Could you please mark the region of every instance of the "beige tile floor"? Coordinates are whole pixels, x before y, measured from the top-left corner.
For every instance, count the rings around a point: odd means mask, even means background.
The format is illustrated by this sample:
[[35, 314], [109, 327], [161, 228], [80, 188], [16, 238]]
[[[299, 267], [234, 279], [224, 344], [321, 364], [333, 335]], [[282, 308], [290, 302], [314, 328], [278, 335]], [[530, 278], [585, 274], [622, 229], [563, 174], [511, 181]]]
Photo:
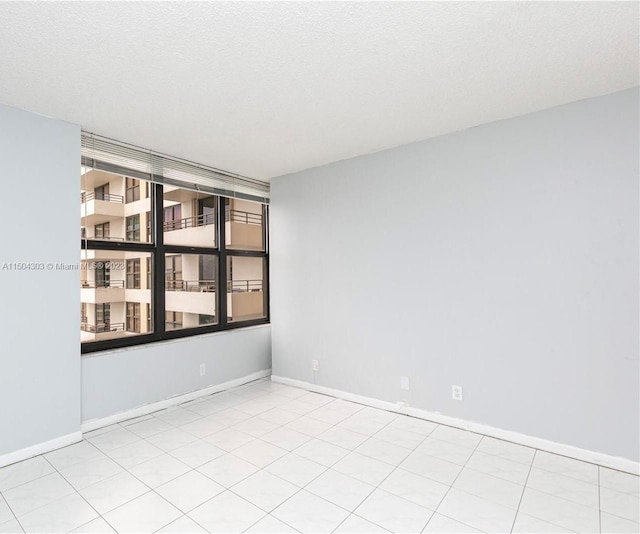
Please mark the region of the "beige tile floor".
[[0, 469], [0, 533], [29, 532], [249, 532], [355, 533], [404, 532], [639, 532], [640, 485], [638, 477], [591, 464], [440, 425], [277, 384], [266, 379], [86, 434], [80, 443]]

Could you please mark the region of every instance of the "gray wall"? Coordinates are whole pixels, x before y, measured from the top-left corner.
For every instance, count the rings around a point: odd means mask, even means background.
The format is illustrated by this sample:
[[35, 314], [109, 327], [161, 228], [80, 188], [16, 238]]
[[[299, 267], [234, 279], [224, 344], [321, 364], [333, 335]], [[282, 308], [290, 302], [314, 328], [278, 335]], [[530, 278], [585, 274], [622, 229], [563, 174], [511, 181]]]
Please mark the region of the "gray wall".
[[[277, 178], [272, 181], [271, 240], [273, 373], [388, 401], [408, 400], [409, 405], [607, 454], [639, 460], [638, 270], [638, 93], [636, 89], [580, 102], [446, 136]], [[464, 402], [451, 400], [452, 384], [464, 387]], [[411, 377], [411, 391], [400, 391], [400, 376]], [[319, 359], [320, 372], [311, 372], [311, 359]]]
[[[0, 226], [0, 281], [2, 290], [0, 312], [0, 455], [36, 445], [80, 430], [81, 422], [102, 417], [268, 369], [271, 365], [270, 325], [184, 339], [80, 357], [79, 314], [79, 270], [47, 270], [46, 263], [79, 265], [79, 200], [80, 130], [77, 126], [0, 105], [0, 182], [4, 187], [3, 222]], [[9, 270], [5, 265], [14, 262], [43, 262], [46, 270]], [[200, 363], [206, 363], [207, 371], [203, 378], [199, 374]]]
[[[124, 350], [88, 355], [82, 358], [82, 422], [105, 417], [178, 395], [246, 376], [261, 370], [268, 370], [271, 366], [271, 334], [270, 325], [266, 325], [128, 348]], [[201, 362], [206, 365], [206, 374], [200, 377], [199, 370]]]
[[9, 270], [6, 264], [14, 262], [30, 262], [78, 264], [79, 226], [78, 211], [80, 130], [77, 126], [0, 105], [0, 182], [3, 188], [2, 219], [0, 226], [0, 283], [1, 291], [0, 320], [0, 455], [48, 441], [80, 430], [80, 408], [79, 271], [39, 270]]

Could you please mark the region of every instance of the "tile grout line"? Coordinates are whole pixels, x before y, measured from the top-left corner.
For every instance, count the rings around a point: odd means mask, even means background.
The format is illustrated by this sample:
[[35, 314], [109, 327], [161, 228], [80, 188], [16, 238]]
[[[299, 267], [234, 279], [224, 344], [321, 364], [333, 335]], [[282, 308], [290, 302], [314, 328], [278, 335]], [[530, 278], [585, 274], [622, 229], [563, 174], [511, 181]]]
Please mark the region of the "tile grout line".
[[[249, 463], [258, 469], [258, 471], [247, 476], [233, 484], [233, 485], [229, 487], [223, 486], [221, 483], [220, 485], [225, 488], [224, 491], [219, 494], [214, 496], [202, 503], [195, 507], [194, 509], [207, 503], [214, 499], [226, 491], [228, 491], [232, 493], [246, 502], [247, 502], [253, 506], [263, 511], [265, 511], [259, 507], [253, 503], [252, 503], [243, 497], [234, 492], [231, 488], [257, 473], [257, 472], [264, 471], [266, 467], [267, 467], [273, 463], [274, 463], [284, 456], [289, 453], [291, 453], [294, 451], [289, 451], [285, 449], [274, 444], [272, 444], [261, 439], [260, 440], [261, 436], [254, 436], [250, 434], [246, 434], [250, 436], [254, 439], [281, 449], [287, 452], [282, 456], [265, 465], [264, 467], [261, 467], [248, 461], [243, 459], [238, 456], [232, 455], [233, 451], [226, 451], [226, 455], [222, 455], [219, 457], [222, 457], [229, 454], [234, 457], [247, 462], [248, 463]], [[278, 425], [273, 429], [264, 434], [266, 434], [282, 428], [292, 422], [307, 416], [309, 412], [310, 413], [320, 408], [329, 404], [334, 401], [330, 401], [326, 403], [311, 410], [305, 414], [294, 414], [298, 416], [298, 417], [287, 423], [282, 424]], [[245, 413], [247, 412], [243, 412], [240, 410], [236, 410], [249, 416], [249, 417], [230, 426], [220, 430], [221, 431], [229, 429], [244, 421], [248, 420], [252, 418], [257, 417], [259, 418], [260, 414], [270, 410], [276, 407], [277, 407], [277, 405], [270, 408], [264, 412], [260, 412], [260, 413], [253, 415]], [[262, 517], [257, 521], [248, 527], [248, 529], [263, 519], [268, 515], [271, 515], [271, 512], [265, 512], [265, 516]], [[296, 492], [287, 499], [278, 505], [279, 506], [298, 493], [304, 488], [300, 487]], [[291, 483], [274, 474], [267, 471], [267, 473], [277, 477], [286, 482]], [[248, 398], [251, 401], [257, 399], [263, 395], [258, 395], [260, 396]], [[190, 518], [191, 519], [197, 524], [202, 527], [202, 525], [201, 525], [195, 521], [192, 517], [187, 515], [188, 514], [183, 514]], [[292, 527], [283, 521], [277, 518], [275, 518], [282, 522], [288, 526]], [[227, 407], [224, 409], [234, 409], [233, 406], [229, 406], [231, 407]], [[310, 438], [307, 442], [315, 438], [311, 437]], [[220, 484], [213, 479], [209, 479], [212, 480], [218, 484]], [[201, 465], [204, 465], [210, 462], [204, 462], [206, 463]], [[203, 440], [203, 438], [199, 438], [197, 439]], [[197, 471], [197, 468], [192, 469]], [[264, 393], [268, 395], [269, 392]], [[211, 461], [215, 460], [215, 458], [211, 460]], [[200, 473], [205, 476], [204, 473]], [[310, 394], [311, 392], [306, 391]], [[267, 421], [263, 419], [262, 419], [260, 420]], [[215, 432], [210, 435], [217, 433]], [[305, 444], [301, 444], [300, 446], [301, 446]], [[318, 475], [319, 477], [322, 473]], [[228, 391], [232, 391], [234, 390], [230, 390]], [[295, 399], [291, 399], [289, 400], [293, 400]], [[294, 530], [298, 530], [296, 529], [294, 528]], [[283, 409], [284, 411], [284, 408], [280, 408]], [[292, 413], [294, 412], [289, 412]], [[275, 424], [277, 423], [272, 423]], [[241, 447], [236, 447], [239, 448]], [[201, 467], [203, 466], [198, 466]]]
[[[313, 436], [308, 440], [291, 451], [286, 451], [290, 454], [295, 454], [295, 451], [303, 446], [310, 441], [314, 439], [318, 439], [323, 442], [328, 444], [346, 450], [347, 454], [330, 466], [326, 466], [323, 464], [319, 464], [319, 463], [304, 457], [300, 456], [296, 454], [299, 457], [317, 464], [322, 465], [325, 469], [315, 477], [308, 482], [303, 486], [299, 487], [297, 491], [275, 507], [274, 509], [267, 513], [267, 515], [271, 515], [273, 511], [277, 509], [302, 491], [304, 490], [318, 498], [332, 505], [344, 510], [348, 512], [347, 519], [351, 515], [351, 511], [347, 510], [342, 507], [331, 502], [324, 498], [304, 489], [308, 486], [318, 478], [324, 474], [329, 470], [336, 464], [353, 451], [349, 450], [339, 446], [326, 441], [322, 440], [317, 436]], [[317, 393], [306, 390], [308, 393], [312, 393], [325, 396], [329, 398], [333, 399], [326, 403], [316, 407], [305, 414], [300, 415], [296, 420], [309, 416], [309, 414], [315, 411], [327, 406], [333, 402], [337, 400], [342, 400], [335, 397], [328, 395], [321, 394]], [[365, 407], [363, 407], [344, 418], [335, 423], [321, 433], [323, 433], [331, 429], [336, 427], [345, 420], [359, 412]], [[287, 455], [283, 455], [283, 456], [271, 462], [260, 469], [263, 470], [270, 465], [278, 461], [278, 460]], [[275, 516], [272, 516], [276, 519], [296, 530], [298, 530], [284, 521]], [[267, 473], [271, 474], [282, 480], [285, 480], [285, 482], [289, 482], [275, 474], [271, 473], [268, 470]], [[246, 529], [244, 532], [249, 529], [263, 519], [263, 518], [257, 521]], [[328, 424], [330, 424], [325, 421], [314, 419], [312, 416], [311, 419]], [[237, 494], [230, 489], [228, 490], [237, 495]], [[258, 436], [257, 440], [263, 441]], [[283, 427], [290, 423], [286, 423]], [[258, 506], [255, 503], [254, 506]], [[246, 477], [244, 480], [249, 477]], [[253, 475], [248, 475], [251, 476]]]
[[[270, 462], [263, 467], [261, 467], [249, 461], [234, 455], [232, 450], [226, 453], [234, 457], [247, 462], [254, 466], [258, 468], [258, 471], [249, 475], [238, 481], [229, 487], [225, 487], [225, 491], [228, 491], [255, 507], [263, 511], [265, 511], [255, 504], [249, 501], [243, 497], [232, 490], [233, 487], [247, 479], [257, 473], [261, 471], [265, 471], [268, 466], [276, 462], [288, 454], [293, 454], [296, 449], [301, 447], [313, 439], [317, 439], [317, 436], [309, 436], [306, 434], [300, 433], [310, 438], [308, 440], [291, 451], [285, 449], [274, 444], [272, 444], [261, 439], [261, 436], [255, 436], [251, 435], [254, 439], [262, 442], [282, 449], [286, 451], [285, 454]], [[272, 512], [280, 506], [299, 493], [309, 484], [314, 480], [326, 472], [330, 468], [321, 464], [317, 464], [325, 467], [324, 471], [323, 471], [304, 486], [298, 488], [298, 490], [286, 499], [281, 503], [277, 505], [274, 509], [268, 512], [263, 516], [255, 522], [247, 527], [243, 532], [245, 532], [254, 526], [265, 518], [265, 517], [270, 516], [288, 526], [299, 532], [298, 530], [284, 521], [272, 515]], [[317, 407], [304, 414], [297, 414], [296, 412], [297, 417], [291, 421], [285, 423], [278, 426], [272, 430], [266, 433], [267, 434], [276, 430], [280, 429], [293, 422], [308, 416], [308, 414], [332, 403], [337, 398], [331, 397], [333, 400], [328, 401], [328, 402]], [[292, 484], [292, 483], [280, 477], [276, 474], [266, 471], [266, 473], [276, 477], [285, 482]], [[217, 495], [209, 499], [200, 505], [205, 504], [215, 498]], [[260, 413], [249, 417], [247, 420], [253, 417], [259, 417]], [[339, 422], [330, 427], [331, 429], [342, 421]], [[295, 400], [300, 397], [296, 397], [289, 400]], [[307, 390], [303, 390], [309, 393], [314, 393]], [[279, 408], [285, 411], [288, 411], [284, 408]], [[311, 461], [314, 463], [318, 463], [308, 459], [306, 460]], [[269, 411], [269, 410], [274, 408], [273, 407], [263, 413]], [[296, 483], [292, 485], [297, 486]], [[288, 412], [293, 414], [294, 412]], [[241, 446], [235, 449], [242, 447]]]
[[[363, 518], [355, 513], [355, 510], [375, 492], [379, 487], [398, 467], [394, 467], [394, 468], [378, 485], [374, 486], [373, 490], [368, 493], [353, 509], [353, 511], [347, 510], [349, 513], [333, 530], [332, 532], [334, 532], [346, 521], [353, 515], [375, 524], [380, 527], [387, 531], [389, 530], [384, 527], [372, 522], [365, 518]], [[397, 418], [401, 414], [396, 414], [396, 418], [391, 420], [381, 428], [372, 435], [368, 436], [366, 440], [365, 440], [349, 453], [350, 454], [374, 437], [374, 435], [383, 430], [393, 423]], [[402, 461], [408, 457], [428, 436], [427, 434], [414, 449], [409, 451], [407, 455], [404, 457]], [[354, 477], [341, 473], [345, 476], [349, 476], [350, 478], [354, 478], [355, 480], [359, 480]], [[335, 465], [343, 459], [341, 459], [333, 465]], [[430, 433], [433, 432], [433, 428]], [[370, 457], [363, 455], [368, 458]], [[392, 411], [388, 413], [393, 413]], [[345, 459], [348, 455], [344, 457]], [[359, 482], [364, 482], [363, 480]], [[375, 458], [372, 459], [376, 460]]]
[[[141, 497], [150, 493], [153, 493], [164, 500], [166, 502], [179, 511], [182, 515], [175, 519], [174, 521], [179, 519], [186, 514], [181, 510], [171, 503], [161, 495], [155, 491], [155, 489], [149, 486], [149, 485], [139, 478], [127, 468], [122, 465], [92, 443], [90, 444], [105, 456], [106, 456], [124, 470], [124, 472], [128, 474], [142, 484], [148, 488], [148, 491], [134, 497], [124, 502], [110, 510], [104, 513], [108, 514], [128, 504]], [[123, 473], [119, 473], [106, 478], [91, 485], [86, 487], [88, 488], [121, 475]], [[117, 529], [113, 527], [105, 517], [104, 515], [98, 512], [100, 517], [117, 533]], [[167, 483], [172, 481], [182, 475], [178, 476], [166, 482]], [[191, 469], [183, 474], [183, 475], [188, 473], [195, 469]], [[82, 496], [78, 490], [76, 490], [83, 498], [84, 500], [84, 496]], [[164, 525], [159, 528], [163, 528], [168, 525]], [[146, 441], [143, 437], [140, 439]], [[139, 463], [135, 465], [140, 465]]]
[[[86, 500], [84, 496], [71, 484], [49, 459], [43, 456], [43, 457], [59, 475], [74, 491], [79, 497], [83, 499], [87, 504], [92, 509], [98, 514], [98, 517], [91, 520], [83, 524], [78, 526], [73, 529], [74, 530], [83, 526], [98, 518], [102, 518], [115, 532], [117, 532], [115, 528], [105, 519], [101, 513], [96, 510], [94, 506]], [[58, 502], [63, 499], [58, 499], [53, 502]]]
[[[475, 446], [467, 459], [454, 479], [449, 486], [449, 487], [445, 494], [440, 500], [438, 504], [435, 508], [434, 513], [431, 517], [427, 523], [423, 528], [421, 532], [425, 532], [424, 531], [435, 514], [438, 513], [443, 516], [463, 524], [465, 524], [456, 519], [450, 517], [437, 511], [448, 495], [457, 480], [466, 467], [468, 463], [478, 449], [485, 436], [481, 435], [482, 437]], [[471, 528], [478, 530], [477, 528], [470, 525], [467, 525]]]
[[[114, 508], [108, 512], [106, 513], [110, 513], [115, 510], [141, 497], [150, 493], [153, 493], [162, 499], [170, 505], [181, 513], [181, 515], [166, 525], [161, 526], [158, 530], [160, 530], [165, 527], [174, 522], [186, 516], [187, 517], [191, 520], [193, 521], [205, 530], [207, 530], [190, 516], [188, 516], [188, 512], [183, 512], [172, 503], [170, 502], [160, 494], [156, 491], [156, 488], [153, 488], [149, 486], [149, 485], [139, 478], [127, 468], [123, 466], [115, 460], [112, 458], [106, 453], [93, 444], [90, 444], [93, 446], [97, 449], [103, 454], [113, 461], [133, 477], [151, 490], [146, 492], [141, 495], [139, 495], [128, 501]], [[187, 464], [186, 464], [179, 459], [174, 456], [170, 454], [170, 451], [166, 451], [162, 449], [160, 449], [163, 453], [168, 455], [170, 456], [176, 460], [182, 463], [186, 466], [190, 468], [189, 470], [165, 482], [159, 486], [157, 487], [160, 487], [173, 481], [180, 477], [192, 472], [195, 471], [204, 476], [207, 476], [198, 471], [198, 467], [202, 467], [202, 465], [204, 465], [209, 462], [207, 462], [195, 468], [193, 468]], [[190, 434], [195, 438], [197, 439], [190, 443], [194, 443], [198, 441], [204, 441], [204, 438], [199, 438], [199, 437], [192, 434], [186, 430], [182, 429], [181, 426], [175, 426], [169, 423], [166, 424], [168, 424], [173, 428], [164, 431], [168, 431], [172, 429], [179, 429]], [[145, 437], [140, 436], [134, 432], [130, 431], [129, 431], [140, 438], [140, 440], [144, 441], [154, 446], [153, 443], [149, 442], [147, 438], [152, 437], [161, 433], [163, 432], [161, 432]], [[150, 461], [163, 455], [164, 454], [159, 454], [159, 455], [153, 458], [151, 458], [133, 466], [131, 467], [135, 467], [144, 463]], [[218, 412], [204, 416], [195, 412], [191, 412], [199, 416], [199, 418], [195, 420], [203, 419], [209, 416], [209, 415], [213, 415]], [[219, 495], [220, 494], [217, 494], [204, 502], [194, 507], [194, 509], [211, 500]], [[219, 484], [221, 487], [225, 488], [223, 492], [220, 493], [224, 493], [224, 491], [228, 491], [229, 489], [222, 485], [216, 482], [216, 484]], [[123, 428], [127, 428], [120, 423], [123, 423], [127, 421], [123, 421], [116, 424]], [[232, 409], [232, 407], [230, 406], [225, 406], [221, 411], [223, 411], [227, 409]], [[231, 428], [231, 426], [235, 426], [236, 425], [232, 425], [219, 430], [220, 431], [225, 430]], [[158, 413], [166, 413], [167, 408], [162, 410], [158, 411]], [[155, 418], [160, 418], [156, 415], [150, 414], [148, 414], [150, 417]], [[221, 457], [230, 453], [225, 451], [225, 455], [221, 455], [218, 457]], [[250, 416], [246, 420], [256, 416], [251, 416], [250, 414], [246, 414]], [[225, 391], [234, 391], [232, 390], [224, 390], [223, 392], [219, 392], [217, 393], [222, 393]], [[216, 395], [215, 392], [214, 394], [207, 396], [208, 397], [210, 397]], [[202, 402], [206, 402], [207, 398], [206, 399], [206, 396]], [[109, 477], [107, 478], [112, 478], [119, 475], [115, 475], [113, 477]], [[110, 526], [112, 526], [107, 522], [105, 518], [101, 515]], [[180, 408], [183, 409], [187, 409], [189, 412], [188, 408]], [[215, 458], [211, 460], [210, 461], [216, 460], [215, 459]], [[248, 400], [253, 400], [253, 398], [252, 398]], [[188, 444], [187, 444], [183, 446], [190, 445]], [[122, 447], [127, 446], [126, 444]], [[117, 532], [115, 528], [113, 529]], [[146, 419], [144, 420], [148, 420], [150, 419]], [[256, 438], [254, 437], [254, 439], [258, 439]], [[246, 412], [241, 412], [244, 413]], [[185, 423], [188, 424], [190, 423]], [[213, 434], [216, 432], [212, 433]], [[179, 448], [181, 447], [176, 447]], [[114, 449], [115, 450], [118, 448]]]
[[522, 493], [519, 500], [518, 505], [516, 509], [516, 513], [513, 520], [510, 532], [513, 533], [520, 509], [529, 478], [532, 471], [535, 460], [536, 455], [538, 451], [534, 448], [534, 454], [531, 460], [531, 464], [530, 464], [526, 479], [523, 485]]
[[[9, 504], [4, 495], [0, 491], [0, 498], [6, 505], [8, 509], [11, 513], [14, 519], [18, 524], [24, 533], [24, 529], [17, 516], [12, 508]], [[10, 518], [7, 522], [12, 520]]]
[[[362, 517], [355, 513], [355, 510], [367, 499], [378, 489], [381, 489], [381, 491], [386, 491], [380, 488], [380, 487], [396, 470], [400, 468], [400, 464], [404, 462], [408, 457], [416, 451], [419, 446], [427, 440], [436, 429], [440, 426], [436, 423], [430, 422], [436, 425], [430, 432], [423, 437], [423, 438], [413, 449], [409, 450], [408, 454], [401, 460], [401, 462], [396, 465], [388, 475], [383, 478], [365, 498], [361, 500], [359, 504], [355, 507], [353, 512], [350, 513], [350, 515], [354, 515], [367, 521], [370, 521], [367, 519]], [[392, 420], [389, 423], [376, 432], [376, 434], [393, 423], [397, 418]], [[334, 530], [334, 532], [338, 528], [347, 520], [349, 516], [348, 516]], [[360, 446], [365, 443], [374, 436], [370, 436], [368, 439], [363, 442]], [[408, 502], [413, 502], [396, 495], [395, 496], [407, 501]], [[380, 526], [386, 530], [389, 530], [379, 525], [377, 523], [373, 523]], [[396, 414], [401, 418], [402, 414]], [[427, 507], [421, 507], [430, 511]], [[430, 519], [425, 523], [425, 527]], [[416, 503], [412, 503], [418, 505]]]
[[[290, 451], [287, 451], [288, 454], [295, 454], [301, 458], [323, 466], [325, 469], [315, 477], [308, 482], [303, 486], [298, 489], [295, 493], [290, 496], [272, 510], [266, 514], [271, 515], [273, 511], [284, 504], [292, 498], [303, 490], [304, 490], [318, 498], [330, 504], [331, 505], [335, 506], [344, 510], [348, 513], [347, 517], [335, 528], [338, 528], [351, 514], [352, 516], [353, 512], [338, 505], [322, 497], [304, 489], [312, 483], [318, 478], [325, 474], [328, 471], [335, 465], [351, 453], [356, 450], [350, 450], [339, 446], [330, 442], [325, 441], [318, 437], [319, 434], [315, 436], [311, 436], [309, 440]], [[319, 464], [319, 463], [304, 457], [297, 455], [295, 451], [313, 439], [316, 439], [328, 444], [345, 450], [348, 453], [340, 459], [335, 462], [330, 466], [326, 466], [323, 464]], [[305, 414], [301, 414], [296, 420], [309, 416], [313, 412], [329, 405], [333, 402], [339, 400], [345, 400], [343, 399], [339, 399], [336, 397], [331, 396], [309, 391], [310, 390], [304, 390], [310, 393], [326, 396], [327, 397], [333, 399], [328, 402], [316, 407]], [[362, 406], [360, 409], [350, 414], [346, 417], [338, 421], [322, 432], [321, 434], [330, 430], [331, 429], [336, 427], [343, 428], [338, 426], [347, 419], [351, 417], [360, 412], [368, 406], [364, 405], [360, 405], [359, 403], [353, 403], [350, 401], [344, 401], [352, 404], [356, 404]], [[279, 458], [273, 461], [261, 468], [258, 469], [265, 470], [268, 466], [273, 464], [286, 455], [284, 455]], [[366, 436], [357, 432], [353, 431], [351, 432], [357, 433], [367, 438], [358, 446], [362, 445], [365, 442], [369, 440], [372, 436]], [[396, 419], [393, 419], [390, 421], [377, 431], [376, 433], [385, 428]], [[359, 506], [377, 488], [375, 488], [357, 505]], [[293, 527], [275, 516], [271, 516], [276, 519], [286, 524], [295, 530], [298, 530]], [[270, 473], [268, 470], [267, 473], [277, 477], [286, 482], [290, 482], [280, 477], [276, 474]], [[328, 424], [331, 424], [324, 421], [311, 417], [311, 419]], [[247, 530], [249, 529], [263, 519], [264, 517], [254, 523], [253, 525], [249, 526]], [[238, 495], [229, 488], [229, 491], [242, 498], [242, 497]], [[285, 426], [294, 421], [287, 423], [278, 428], [281, 428]], [[265, 441], [259, 438], [261, 437], [257, 437], [258, 440]], [[242, 480], [246, 480], [247, 476]], [[286, 410], [285, 407], [281, 409]], [[343, 476], [349, 476], [348, 474]], [[239, 481], [238, 484], [243, 481]], [[255, 506], [255, 504], [251, 503]]]

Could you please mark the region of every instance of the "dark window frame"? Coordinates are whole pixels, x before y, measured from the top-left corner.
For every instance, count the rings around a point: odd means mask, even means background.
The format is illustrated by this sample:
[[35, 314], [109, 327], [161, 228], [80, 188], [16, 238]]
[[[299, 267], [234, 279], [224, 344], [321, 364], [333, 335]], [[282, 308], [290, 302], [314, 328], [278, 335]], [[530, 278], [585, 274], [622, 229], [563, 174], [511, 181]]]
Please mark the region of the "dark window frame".
[[[89, 239], [81, 239], [81, 248], [89, 250], [144, 252], [150, 254], [153, 285], [149, 288], [152, 299], [151, 307], [152, 317], [148, 318], [155, 329], [150, 333], [96, 341], [86, 341], [81, 343], [81, 353], [85, 354], [124, 347], [147, 344], [223, 331], [232, 330], [270, 323], [269, 291], [268, 206], [263, 205], [263, 242], [265, 246], [264, 251], [257, 251], [226, 249], [225, 223], [225, 197], [216, 196], [216, 246], [208, 247], [169, 245], [164, 243], [163, 226], [164, 221], [163, 196], [163, 186], [159, 184], [148, 184], [151, 200], [151, 226], [152, 242], [128, 241], [113, 241]], [[227, 288], [227, 256], [244, 256], [265, 258], [264, 286], [265, 310], [266, 317], [252, 320], [227, 322], [227, 292], [216, 290], [216, 309], [218, 323], [166, 331], [165, 324], [165, 254], [210, 254], [218, 257], [217, 288]]]

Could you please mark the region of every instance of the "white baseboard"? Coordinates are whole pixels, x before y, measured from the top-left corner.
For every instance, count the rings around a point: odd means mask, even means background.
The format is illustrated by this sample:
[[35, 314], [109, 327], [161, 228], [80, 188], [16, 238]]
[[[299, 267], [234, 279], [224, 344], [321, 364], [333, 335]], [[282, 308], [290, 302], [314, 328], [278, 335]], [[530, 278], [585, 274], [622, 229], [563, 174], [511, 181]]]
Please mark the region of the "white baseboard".
[[235, 379], [199, 390], [184, 394], [179, 395], [160, 401], [148, 404], [129, 410], [117, 413], [103, 418], [93, 419], [82, 423], [81, 428], [82, 432], [84, 433], [137, 417], [143, 416], [157, 411], [202, 397], [239, 386], [258, 379], [270, 376], [272, 370], [266, 369]]
[[384, 401], [302, 381], [280, 376], [272, 375], [271, 381], [300, 388], [377, 408], [410, 416], [485, 435], [548, 452], [595, 464], [636, 475], [640, 475], [640, 463], [630, 460], [584, 449], [486, 425], [443, 415], [439, 413], [411, 407], [402, 406], [388, 401]]
[[79, 431], [69, 434], [9, 453], [0, 456], [0, 468], [21, 461], [61, 448], [82, 441], [82, 432]]

